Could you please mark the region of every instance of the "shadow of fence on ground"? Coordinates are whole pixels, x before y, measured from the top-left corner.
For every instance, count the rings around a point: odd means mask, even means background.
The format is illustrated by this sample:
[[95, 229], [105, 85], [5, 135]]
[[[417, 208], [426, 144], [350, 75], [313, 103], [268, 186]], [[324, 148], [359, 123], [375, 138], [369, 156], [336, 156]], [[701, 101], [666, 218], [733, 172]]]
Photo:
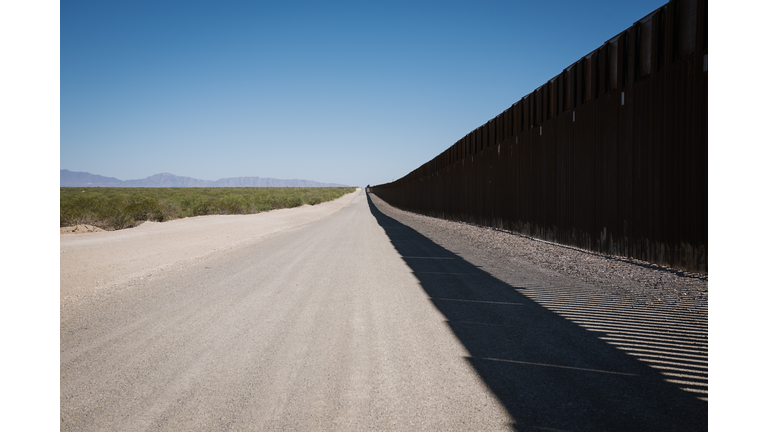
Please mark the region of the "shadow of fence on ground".
[[[663, 325], [663, 319], [639, 310], [632, 316], [622, 315], [621, 305], [588, 298], [588, 287], [570, 287], [563, 296], [556, 287], [521, 276], [518, 281], [502, 281], [377, 209], [369, 195], [368, 202], [372, 213], [436, 307], [444, 316], [448, 325], [470, 354], [467, 360], [512, 416], [514, 429], [522, 432], [546, 430], [591, 431], [688, 431], [707, 430], [706, 373], [706, 328], [703, 335], [704, 359], [697, 358], [701, 352], [677, 347], [685, 341], [673, 327]], [[682, 329], [682, 334], [690, 336], [690, 345], [696, 347], [702, 336], [697, 328]], [[703, 373], [704, 387], [695, 387]], [[670, 379], [670, 374], [678, 376], [678, 380]]]

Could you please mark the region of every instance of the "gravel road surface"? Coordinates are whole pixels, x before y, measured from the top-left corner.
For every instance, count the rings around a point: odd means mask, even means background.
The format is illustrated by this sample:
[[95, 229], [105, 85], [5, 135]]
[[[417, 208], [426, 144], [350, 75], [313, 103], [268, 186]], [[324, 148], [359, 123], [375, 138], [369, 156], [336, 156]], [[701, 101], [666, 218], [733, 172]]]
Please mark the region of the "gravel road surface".
[[[172, 234], [110, 233], [62, 234], [61, 382], [61, 431], [127, 430], [519, 430], [707, 430], [707, 280], [699, 276], [542, 243], [511, 234], [405, 213], [361, 192], [328, 204], [326, 210], [263, 232], [256, 217], [241, 225], [232, 217], [204, 241], [191, 227]], [[130, 250], [140, 236], [149, 260]]]

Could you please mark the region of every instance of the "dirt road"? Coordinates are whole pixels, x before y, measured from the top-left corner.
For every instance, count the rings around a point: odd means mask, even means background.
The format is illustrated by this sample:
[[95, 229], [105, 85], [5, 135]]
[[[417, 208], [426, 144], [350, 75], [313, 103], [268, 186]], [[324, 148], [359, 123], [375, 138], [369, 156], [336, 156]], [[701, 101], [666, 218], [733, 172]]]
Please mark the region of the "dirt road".
[[[206, 246], [174, 248], [171, 234], [149, 236], [157, 240], [147, 251], [156, 260], [150, 271], [142, 269], [141, 258], [123, 265], [118, 258], [105, 257], [94, 277], [75, 284], [77, 276], [65, 276], [65, 266], [87, 265], [72, 257], [95, 244], [117, 243], [112, 250], [125, 255], [138, 231], [122, 240], [91, 240], [108, 233], [76, 234], [71, 241], [62, 236], [61, 395], [61, 430], [522, 430], [706, 430], [707, 402], [663, 378], [660, 373], [554, 310], [562, 306], [547, 290], [556, 276], [523, 264], [505, 264], [502, 272], [481, 252], [443, 243], [397, 220], [395, 214], [361, 194], [339, 200], [327, 214], [275, 228], [269, 235], [240, 235], [237, 243], [212, 244], [238, 231], [231, 227], [210, 237]], [[537, 290], [538, 302], [523, 294]]]
[[197, 264], [164, 272], [77, 304], [61, 320], [61, 430], [442, 430], [502, 430], [509, 421], [504, 410], [465, 360], [466, 354], [370, 212], [364, 196], [359, 194], [350, 205], [315, 223], [280, 232], [250, 246], [244, 246], [200, 260]]

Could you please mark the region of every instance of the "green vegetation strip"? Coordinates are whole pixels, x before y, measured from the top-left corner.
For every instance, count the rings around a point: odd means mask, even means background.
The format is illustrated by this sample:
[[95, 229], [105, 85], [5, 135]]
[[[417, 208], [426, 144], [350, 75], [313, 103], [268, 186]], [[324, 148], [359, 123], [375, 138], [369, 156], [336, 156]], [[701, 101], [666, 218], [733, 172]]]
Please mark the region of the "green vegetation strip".
[[332, 200], [354, 191], [354, 187], [309, 188], [257, 187], [213, 188], [83, 188], [61, 187], [60, 192], [60, 227], [88, 224], [109, 230], [116, 230], [135, 226], [144, 221], [165, 221], [192, 216], [231, 214], [252, 214], [276, 209], [297, 207], [305, 204], [313, 205]]

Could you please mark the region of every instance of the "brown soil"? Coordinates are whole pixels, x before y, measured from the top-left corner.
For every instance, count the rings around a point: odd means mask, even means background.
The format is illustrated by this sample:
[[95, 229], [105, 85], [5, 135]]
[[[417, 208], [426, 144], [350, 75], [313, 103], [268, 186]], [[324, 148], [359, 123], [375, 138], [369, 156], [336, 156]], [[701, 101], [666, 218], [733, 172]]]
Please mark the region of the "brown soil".
[[101, 232], [106, 231], [93, 225], [92, 225], [83, 224], [74, 226], [66, 227], [60, 227], [60, 233], [63, 234], [76, 233], [74, 234], [81, 233]]

